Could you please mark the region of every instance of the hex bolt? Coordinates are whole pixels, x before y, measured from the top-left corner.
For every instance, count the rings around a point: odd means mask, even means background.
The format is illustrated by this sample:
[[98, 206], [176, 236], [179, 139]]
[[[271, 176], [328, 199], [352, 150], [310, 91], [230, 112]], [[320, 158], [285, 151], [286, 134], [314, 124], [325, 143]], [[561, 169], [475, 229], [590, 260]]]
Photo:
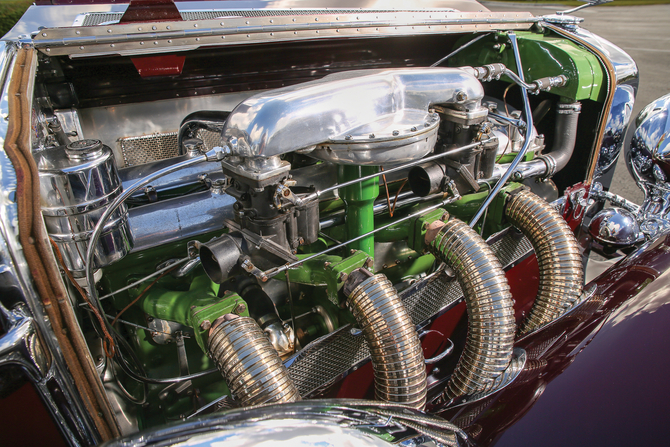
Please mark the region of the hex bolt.
[[462, 91], [458, 91], [456, 95], [456, 100], [460, 102], [467, 100], [468, 96], [467, 96], [466, 92]]
[[393, 136], [397, 136], [399, 135], [399, 131], [397, 130], [393, 130], [392, 134]]
[[246, 311], [246, 307], [243, 303], [239, 303], [233, 310], [233, 313], [239, 315]]
[[200, 324], [200, 328], [205, 331], [209, 330], [211, 327], [211, 323], [209, 320], [205, 320]]

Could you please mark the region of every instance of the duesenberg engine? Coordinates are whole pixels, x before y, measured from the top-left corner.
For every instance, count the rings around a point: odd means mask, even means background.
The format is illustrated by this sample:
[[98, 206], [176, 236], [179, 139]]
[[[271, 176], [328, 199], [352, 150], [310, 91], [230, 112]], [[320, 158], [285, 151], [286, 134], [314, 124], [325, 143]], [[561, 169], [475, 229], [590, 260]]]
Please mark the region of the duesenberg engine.
[[[83, 286], [103, 315], [114, 313], [105, 324], [115, 335], [103, 343], [118, 357], [118, 369], [156, 392], [159, 402], [175, 404], [177, 414], [190, 405], [186, 395], [213, 395], [221, 405], [286, 402], [314, 396], [370, 359], [374, 370], [375, 398], [423, 409], [427, 401], [446, 403], [495, 390], [514, 377], [523, 365], [523, 354], [512, 349], [516, 334], [531, 332], [578, 303], [582, 290], [581, 260], [574, 236], [547, 200], [554, 200], [551, 177], [565, 166], [574, 148], [580, 103], [556, 98], [542, 106], [557, 111], [551, 151], [545, 152], [544, 136], [537, 133], [526, 101], [524, 112], [511, 108], [504, 100], [485, 96], [483, 83], [507, 76], [531, 94], [566, 85], [565, 75], [526, 83], [500, 63], [477, 67], [343, 71], [315, 81], [258, 93], [240, 102], [232, 111], [202, 111], [186, 116], [177, 135], [180, 157], [117, 170], [111, 149], [96, 140], [71, 141], [63, 132], [54, 132], [57, 144], [37, 153], [47, 225], [66, 267]], [[468, 328], [460, 359], [448, 376], [445, 393], [430, 396], [425, 368], [450, 354], [451, 349], [425, 360], [419, 330], [463, 299], [467, 304]], [[518, 328], [503, 263], [481, 234], [493, 241], [520, 241], [516, 234], [506, 239], [511, 224], [535, 250], [540, 268], [540, 291], [528, 315]], [[174, 367], [165, 357], [171, 344], [178, 347], [179, 380], [168, 383], [146, 378]], [[210, 380], [214, 364], [226, 380]], [[131, 258], [138, 271], [118, 267]], [[117, 328], [127, 323], [131, 332]]]

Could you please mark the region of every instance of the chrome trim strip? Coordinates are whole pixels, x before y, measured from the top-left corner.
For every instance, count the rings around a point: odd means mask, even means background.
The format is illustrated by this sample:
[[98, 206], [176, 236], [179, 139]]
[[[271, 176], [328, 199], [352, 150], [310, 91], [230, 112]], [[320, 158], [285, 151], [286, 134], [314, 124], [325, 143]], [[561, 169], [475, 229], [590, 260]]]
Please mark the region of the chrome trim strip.
[[[2, 90], [0, 97], [0, 161], [0, 184], [3, 194], [0, 203], [0, 268], [3, 272], [1, 287], [10, 287], [20, 295], [27, 305], [27, 310], [33, 317], [34, 329], [40, 336], [46, 350], [50, 352], [53, 360], [44, 377], [31, 377], [39, 380], [34, 383], [46, 406], [65, 436], [72, 445], [96, 444], [101, 441], [93, 423], [88, 417], [83, 403], [74, 385], [74, 381], [67, 368], [57, 341], [32, 282], [32, 276], [18, 238], [18, 218], [16, 199], [17, 180], [14, 168], [4, 149], [4, 142], [7, 131], [9, 74], [13, 71], [17, 47], [13, 44], [0, 41], [0, 71]], [[60, 408], [68, 408], [68, 415], [63, 414]]]
[[[205, 46], [238, 43], [257, 43], [309, 39], [336, 38], [358, 36], [374, 37], [442, 32], [449, 33], [481, 32], [505, 29], [511, 30], [528, 29], [532, 24], [541, 20], [528, 13], [510, 13], [476, 12], [458, 13], [448, 10], [411, 13], [392, 11], [380, 13], [361, 12], [354, 14], [322, 14], [271, 17], [229, 18], [213, 20], [170, 22], [161, 22], [83, 27], [47, 28], [41, 30], [34, 37], [34, 46], [49, 55], [89, 56], [104, 54], [141, 54], [190, 50]], [[444, 18], [435, 17], [444, 13]]]

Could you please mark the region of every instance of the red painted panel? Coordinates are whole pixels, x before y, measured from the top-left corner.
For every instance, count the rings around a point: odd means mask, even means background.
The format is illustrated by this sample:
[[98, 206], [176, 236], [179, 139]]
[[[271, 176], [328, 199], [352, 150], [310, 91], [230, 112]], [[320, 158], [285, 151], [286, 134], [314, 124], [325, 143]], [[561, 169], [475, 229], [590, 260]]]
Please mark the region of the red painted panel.
[[2, 445], [10, 446], [37, 447], [49, 446], [58, 447], [67, 445], [56, 425], [31, 383], [27, 383], [5, 398], [0, 400], [0, 418], [2, 429]]
[[135, 67], [142, 78], [146, 78], [160, 76], [175, 76], [181, 74], [185, 63], [185, 56], [171, 55], [161, 55], [159, 56], [139, 57], [131, 58], [132, 61]]

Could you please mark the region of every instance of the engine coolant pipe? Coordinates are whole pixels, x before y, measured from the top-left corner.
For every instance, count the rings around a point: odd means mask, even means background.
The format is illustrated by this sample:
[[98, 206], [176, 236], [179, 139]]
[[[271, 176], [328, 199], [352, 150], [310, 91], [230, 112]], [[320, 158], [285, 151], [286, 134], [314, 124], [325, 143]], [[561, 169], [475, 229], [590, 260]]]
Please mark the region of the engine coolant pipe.
[[[340, 193], [346, 205], [346, 226], [348, 239], [351, 239], [359, 235], [369, 233], [374, 230], [374, 202], [379, 194], [379, 180], [377, 176], [341, 188]], [[361, 166], [339, 165], [338, 170], [338, 183], [344, 183], [370, 175], [376, 174], [379, 168], [375, 166]], [[374, 257], [374, 234], [351, 243], [349, 248], [363, 251], [369, 255]]]
[[568, 310], [578, 301], [583, 289], [583, 270], [579, 245], [568, 225], [558, 212], [545, 201], [527, 189], [510, 195], [505, 207], [505, 214], [510, 223], [520, 230], [530, 241], [534, 249], [539, 267], [539, 285], [538, 294], [528, 316], [522, 323], [519, 329], [520, 335], [530, 332], [557, 318]]
[[458, 219], [452, 218], [448, 222], [436, 221], [429, 226], [425, 239], [426, 246], [436, 258], [448, 265], [454, 272], [464, 294], [468, 318], [468, 332], [464, 350], [442, 396], [447, 401], [457, 398], [491, 390], [496, 380], [508, 367], [512, 358], [516, 326], [511, 292], [501, 265], [491, 248], [473, 229]]

